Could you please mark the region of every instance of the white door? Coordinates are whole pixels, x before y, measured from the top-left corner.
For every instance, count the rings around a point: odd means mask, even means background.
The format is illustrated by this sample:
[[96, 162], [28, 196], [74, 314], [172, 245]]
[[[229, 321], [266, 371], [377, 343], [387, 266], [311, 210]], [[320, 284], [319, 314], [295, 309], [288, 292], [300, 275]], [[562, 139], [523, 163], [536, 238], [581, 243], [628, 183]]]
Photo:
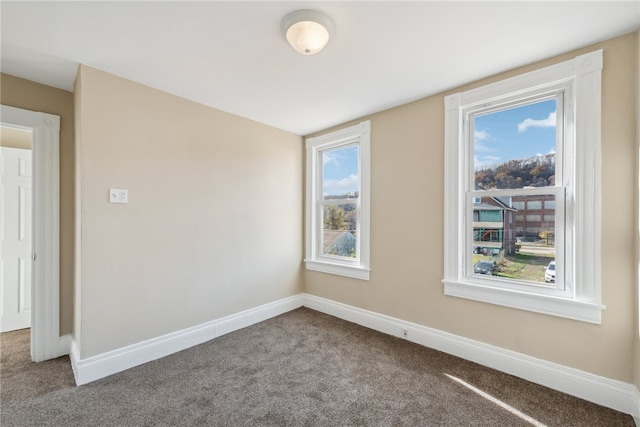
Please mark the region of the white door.
[[32, 179], [32, 169], [31, 150], [0, 147], [0, 224], [0, 311], [0, 333], [30, 327], [31, 319], [31, 279]]

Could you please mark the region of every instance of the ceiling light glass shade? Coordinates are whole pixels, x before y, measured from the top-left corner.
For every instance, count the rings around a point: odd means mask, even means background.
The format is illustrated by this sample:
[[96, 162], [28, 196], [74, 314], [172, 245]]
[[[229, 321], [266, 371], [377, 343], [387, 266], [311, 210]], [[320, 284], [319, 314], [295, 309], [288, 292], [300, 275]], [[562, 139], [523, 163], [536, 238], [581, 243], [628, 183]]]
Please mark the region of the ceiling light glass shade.
[[300, 10], [291, 13], [284, 18], [282, 22], [282, 29], [286, 39], [295, 50], [304, 55], [312, 55], [317, 53], [323, 49], [329, 41], [333, 28], [333, 23], [327, 16], [319, 12], [311, 10]]

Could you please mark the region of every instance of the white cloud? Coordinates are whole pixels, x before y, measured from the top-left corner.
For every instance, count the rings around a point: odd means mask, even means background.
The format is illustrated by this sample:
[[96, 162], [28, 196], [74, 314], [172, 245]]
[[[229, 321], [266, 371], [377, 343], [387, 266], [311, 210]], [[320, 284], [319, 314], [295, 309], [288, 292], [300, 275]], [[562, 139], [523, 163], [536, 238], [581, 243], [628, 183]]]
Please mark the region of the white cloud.
[[495, 150], [485, 145], [480, 142], [476, 142], [474, 145], [474, 151], [477, 152], [488, 152], [495, 151]]
[[485, 140], [490, 139], [491, 135], [485, 130], [478, 130], [474, 131], [474, 142], [484, 141]]
[[492, 135], [485, 130], [474, 130], [474, 152], [490, 152], [495, 150], [482, 143], [481, 141], [492, 140]]
[[325, 165], [329, 163], [335, 164], [337, 166], [341, 165], [340, 164], [339, 158], [344, 158], [346, 156], [342, 156], [335, 152], [328, 152], [330, 153], [325, 153], [323, 156], [323, 165]]
[[323, 180], [323, 192], [325, 195], [330, 194], [343, 194], [349, 192], [355, 192], [358, 187], [358, 174], [353, 174], [348, 177], [338, 180]]
[[518, 132], [524, 132], [530, 127], [536, 127], [543, 128], [556, 127], [556, 111], [549, 113], [549, 116], [545, 119], [536, 120], [534, 119], [528, 118], [518, 124]]

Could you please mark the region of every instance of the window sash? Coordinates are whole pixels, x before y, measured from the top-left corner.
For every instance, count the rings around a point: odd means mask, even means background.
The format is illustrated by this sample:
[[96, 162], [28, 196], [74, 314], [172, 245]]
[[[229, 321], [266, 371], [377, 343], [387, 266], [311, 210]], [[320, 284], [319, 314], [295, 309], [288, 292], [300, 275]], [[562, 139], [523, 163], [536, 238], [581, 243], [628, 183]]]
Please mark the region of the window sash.
[[[571, 257], [567, 257], [565, 253], [571, 253], [566, 244], [565, 230], [570, 227], [565, 214], [566, 196], [565, 188], [559, 187], [537, 187], [535, 188], [513, 189], [504, 190], [500, 189], [467, 192], [465, 199], [464, 243], [460, 247], [461, 251], [458, 255], [462, 266], [461, 280], [466, 283], [476, 283], [481, 285], [513, 290], [525, 290], [537, 293], [562, 297], [573, 297], [573, 281], [570, 272], [572, 267], [570, 261]], [[555, 220], [555, 244], [556, 278], [555, 283], [547, 284], [537, 282], [515, 279], [506, 279], [495, 276], [481, 277], [473, 273], [473, 249], [474, 245], [473, 224], [474, 217], [473, 212], [475, 198], [550, 195], [554, 195], [556, 201]]]
[[[565, 194], [569, 173], [573, 172], [571, 166], [566, 165], [564, 157], [565, 151], [573, 152], [574, 146], [566, 147], [566, 143], [572, 139], [568, 133], [574, 128], [572, 114], [565, 114], [565, 101], [571, 99], [573, 92], [573, 80], [566, 80], [545, 87], [530, 89], [505, 96], [490, 102], [468, 106], [463, 109], [463, 153], [461, 153], [464, 186], [462, 191], [465, 195], [460, 204], [465, 215], [463, 234], [458, 256], [462, 263], [461, 281], [511, 290], [524, 290], [541, 294], [565, 297], [573, 297], [573, 283], [571, 274], [572, 266], [566, 264], [572, 257], [566, 255], [572, 253], [572, 248], [566, 246], [565, 232], [569, 227], [565, 213], [568, 201]], [[501, 197], [525, 195], [542, 195], [553, 194], [557, 204], [562, 205], [556, 208], [555, 215], [556, 278], [555, 283], [551, 285], [516, 279], [505, 279], [492, 276], [488, 278], [474, 275], [472, 258], [473, 242], [473, 200], [480, 197]], [[532, 188], [475, 190], [475, 170], [474, 166], [475, 142], [475, 117], [545, 101], [554, 98], [556, 102], [556, 135], [555, 186], [538, 187]]]
[[517, 97], [510, 96], [505, 99], [489, 104], [469, 107], [464, 110], [464, 142], [466, 149], [463, 167], [466, 177], [466, 190], [468, 191], [475, 188], [474, 156], [475, 152], [475, 117], [507, 110], [552, 99], [556, 100], [556, 117], [561, 119], [556, 119], [556, 153], [555, 166], [556, 186], [566, 186], [565, 176], [572, 170], [567, 171], [564, 159], [565, 147], [565, 140], [571, 136], [566, 134], [565, 130], [571, 130], [574, 126], [572, 115], [565, 115], [565, 100], [571, 98], [573, 91], [573, 83], [569, 81], [541, 90], [534, 90], [527, 92], [529, 96], [521, 95]]
[[[318, 220], [316, 226], [316, 232], [319, 237], [316, 242], [316, 253], [318, 259], [323, 259], [330, 262], [339, 262], [353, 265], [356, 266], [361, 264], [361, 244], [360, 203], [355, 199], [346, 199], [351, 201], [347, 202], [344, 200], [324, 200], [317, 203], [317, 216]], [[324, 227], [324, 207], [331, 206], [348, 205], [346, 204], [354, 205], [357, 211], [355, 237], [356, 237], [356, 250], [355, 257], [349, 257], [337, 255], [325, 254], [324, 251], [324, 241], [323, 237]]]
[[[361, 264], [360, 201], [361, 187], [361, 162], [360, 141], [360, 137], [355, 137], [343, 142], [336, 142], [322, 149], [318, 149], [317, 154], [317, 173], [316, 177], [317, 181], [316, 204], [317, 211], [316, 216], [317, 220], [315, 225], [317, 237], [315, 251], [315, 258], [332, 262], [338, 262], [356, 266]], [[324, 154], [348, 148], [358, 146], [358, 157], [357, 161], [358, 179], [358, 198], [336, 199], [324, 199]], [[324, 228], [324, 207], [329, 206], [347, 205], [345, 204], [354, 204], [358, 212], [356, 220], [356, 257], [349, 257], [326, 254], [324, 252], [324, 240], [323, 236]]]

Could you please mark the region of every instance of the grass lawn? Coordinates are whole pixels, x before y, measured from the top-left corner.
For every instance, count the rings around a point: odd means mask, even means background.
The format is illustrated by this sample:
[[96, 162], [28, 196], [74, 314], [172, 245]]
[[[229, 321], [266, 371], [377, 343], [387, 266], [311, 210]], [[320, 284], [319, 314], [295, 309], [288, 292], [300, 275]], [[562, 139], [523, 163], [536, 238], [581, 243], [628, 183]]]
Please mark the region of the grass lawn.
[[512, 256], [506, 256], [497, 263], [499, 267], [497, 276], [512, 278], [516, 279], [540, 282], [544, 282], [544, 274], [547, 264], [555, 258], [553, 254], [546, 255], [534, 254], [523, 252], [519, 252]]

